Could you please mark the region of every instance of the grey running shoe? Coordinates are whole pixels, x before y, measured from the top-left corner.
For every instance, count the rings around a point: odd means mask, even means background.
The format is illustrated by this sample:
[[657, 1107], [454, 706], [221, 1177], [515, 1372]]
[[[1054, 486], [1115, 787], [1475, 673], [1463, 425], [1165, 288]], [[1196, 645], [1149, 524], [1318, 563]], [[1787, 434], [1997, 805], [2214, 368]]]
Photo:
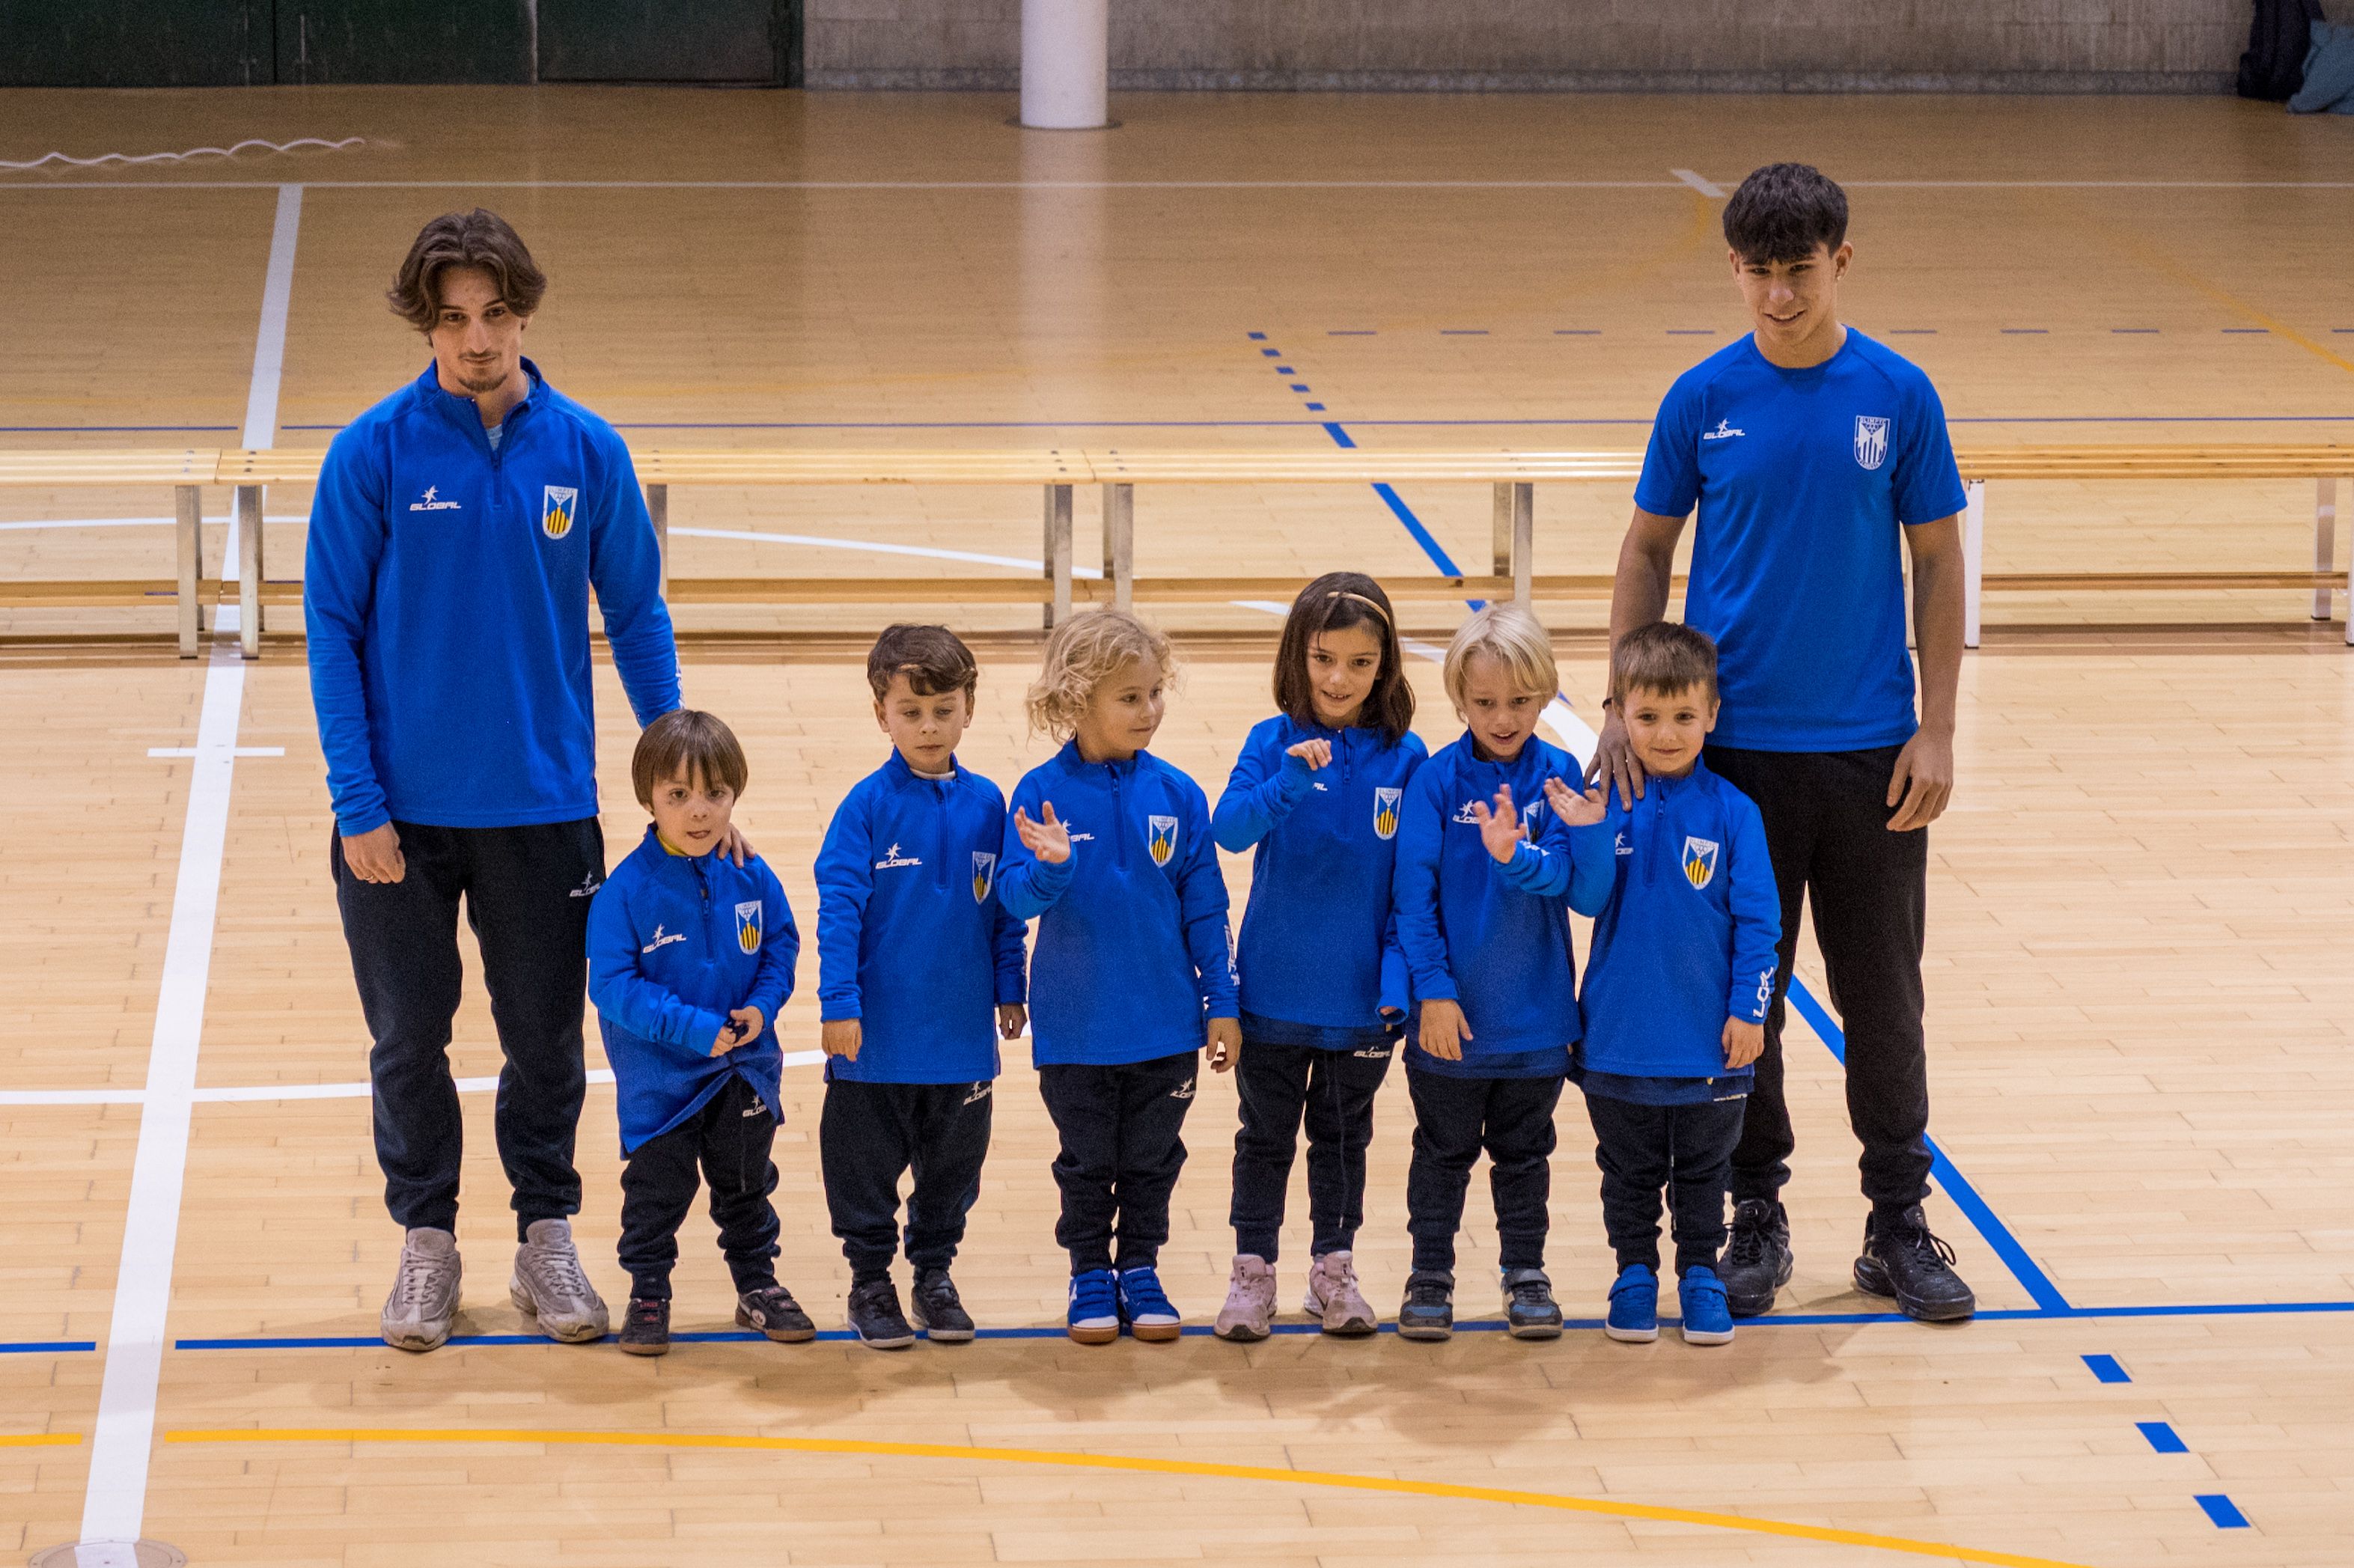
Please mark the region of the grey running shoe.
[[1452, 1272], [1417, 1270], [1409, 1275], [1396, 1324], [1400, 1338], [1422, 1340], [1447, 1340], [1453, 1332]]
[[381, 1314], [381, 1334], [387, 1346], [421, 1353], [440, 1347], [449, 1337], [461, 1296], [461, 1264], [451, 1231], [417, 1226], [407, 1230], [397, 1279]]
[[1213, 1325], [1215, 1337], [1235, 1342], [1252, 1342], [1269, 1337], [1276, 1299], [1276, 1283], [1272, 1267], [1257, 1255], [1237, 1255], [1232, 1262], [1228, 1294]]
[[1541, 1268], [1524, 1267], [1505, 1271], [1501, 1281], [1508, 1331], [1515, 1339], [1549, 1340], [1559, 1338], [1564, 1330], [1564, 1315], [1551, 1294], [1549, 1278]]
[[1303, 1309], [1320, 1319], [1325, 1334], [1353, 1337], [1373, 1334], [1378, 1329], [1378, 1317], [1362, 1294], [1353, 1268], [1352, 1252], [1339, 1249], [1314, 1258], [1308, 1280]]
[[536, 1320], [540, 1332], [563, 1342], [588, 1342], [602, 1339], [610, 1326], [607, 1308], [581, 1268], [567, 1219], [556, 1218], [533, 1222], [526, 1230], [527, 1240], [517, 1248], [509, 1297], [514, 1306]]

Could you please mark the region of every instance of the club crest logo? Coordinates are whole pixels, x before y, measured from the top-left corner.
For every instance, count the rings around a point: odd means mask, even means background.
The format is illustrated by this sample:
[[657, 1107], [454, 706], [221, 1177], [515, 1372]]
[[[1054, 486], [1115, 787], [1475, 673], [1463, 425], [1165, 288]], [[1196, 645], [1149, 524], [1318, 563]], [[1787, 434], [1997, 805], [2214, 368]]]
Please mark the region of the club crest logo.
[[577, 488], [549, 485], [544, 488], [544, 504], [541, 526], [544, 535], [551, 540], [560, 540], [567, 535], [574, 524], [578, 493]]
[[1373, 825], [1377, 838], [1385, 841], [1393, 839], [1398, 828], [1402, 796], [1402, 788], [1377, 788], [1373, 790], [1374, 801]]
[[1688, 836], [1684, 841], [1681, 861], [1682, 870], [1691, 886], [1696, 890], [1705, 889], [1712, 882], [1719, 862], [1720, 845], [1716, 842]]
[[1881, 468], [1886, 457], [1890, 420], [1886, 418], [1858, 416], [1855, 422], [1854, 456], [1859, 464], [1868, 471]]
[[1177, 840], [1178, 821], [1177, 817], [1166, 815], [1149, 815], [1148, 820], [1149, 837], [1148, 842], [1149, 852], [1156, 867], [1166, 867], [1175, 852]]
[[976, 851], [971, 853], [971, 893], [977, 904], [986, 902], [993, 884], [994, 868], [998, 858], [996, 853]]
[[740, 951], [748, 955], [758, 953], [762, 942], [762, 906], [758, 900], [737, 903], [735, 906], [737, 938]]

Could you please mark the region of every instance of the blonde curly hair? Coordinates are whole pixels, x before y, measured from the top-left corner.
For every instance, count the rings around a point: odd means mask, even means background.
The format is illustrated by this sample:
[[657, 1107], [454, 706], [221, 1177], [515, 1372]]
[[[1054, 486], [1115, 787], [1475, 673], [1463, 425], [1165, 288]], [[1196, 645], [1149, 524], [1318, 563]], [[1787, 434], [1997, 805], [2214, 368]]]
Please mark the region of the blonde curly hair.
[[1031, 727], [1063, 742], [1072, 736], [1092, 694], [1128, 663], [1150, 659], [1160, 666], [1164, 681], [1174, 680], [1173, 646], [1165, 633], [1132, 614], [1111, 609], [1100, 609], [1074, 616], [1054, 630], [1047, 641], [1039, 674], [1027, 689], [1025, 705]]

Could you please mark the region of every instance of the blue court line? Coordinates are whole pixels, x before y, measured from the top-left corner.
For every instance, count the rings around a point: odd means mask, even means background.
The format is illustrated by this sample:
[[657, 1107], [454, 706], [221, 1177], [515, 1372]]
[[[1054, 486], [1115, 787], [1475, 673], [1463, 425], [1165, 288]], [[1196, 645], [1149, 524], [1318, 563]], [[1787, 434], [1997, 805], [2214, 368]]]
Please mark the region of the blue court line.
[[2081, 1358], [2098, 1381], [2105, 1384], [2128, 1383], [2133, 1381], [2115, 1357], [2105, 1354], [2086, 1354]]
[[2168, 1423], [2161, 1421], [2151, 1421], [2136, 1423], [2137, 1429], [2149, 1444], [2154, 1451], [2162, 1454], [2185, 1454], [2189, 1452], [2188, 1446]]
[[[2053, 1322], [2159, 1316], [2195, 1317], [2354, 1312], [2354, 1301], [2187, 1305], [2156, 1307], [1981, 1309], [1973, 1320], [1982, 1322]], [[189, 1351], [383, 1348], [379, 1335], [186, 1338], [174, 1340], [174, 1350]], [[1833, 1328], [1911, 1324], [1901, 1312], [1776, 1313], [1736, 1320], [1739, 1328]], [[533, 1334], [452, 1335], [447, 1344], [461, 1348], [492, 1348], [556, 1344], [544, 1336]], [[977, 1330], [977, 1338], [987, 1340], [1058, 1340], [1066, 1337], [1062, 1326], [1044, 1325]], [[673, 1333], [674, 1342], [760, 1342], [764, 1337], [746, 1330]], [[1458, 1320], [1458, 1333], [1502, 1332], [1507, 1327], [1502, 1319]], [[1312, 1336], [1322, 1332], [1314, 1321], [1273, 1324], [1276, 1335]], [[96, 1347], [87, 1342], [0, 1347], [28, 1351], [90, 1351]], [[1566, 1319], [1565, 1331], [1600, 1331], [1605, 1319]], [[815, 1338], [825, 1342], [854, 1342], [854, 1331], [822, 1330]], [[1208, 1324], [1193, 1324], [1181, 1330], [1183, 1338], [1205, 1337], [1214, 1332]], [[1680, 1318], [1662, 1316], [1663, 1327], [1678, 1326]], [[1395, 1324], [1382, 1324], [1378, 1333], [1394, 1334]], [[2097, 1360], [2115, 1364], [2110, 1357], [2084, 1357], [2088, 1363]], [[1923, 1326], [1944, 1332], [1956, 1326]], [[2103, 1382], [2130, 1382], [2122, 1375]]]
[[1667, 329], [1667, 335], [1716, 335], [1716, 329], [1701, 328], [1702, 329]]
[[2203, 1494], [2195, 1496], [2194, 1499], [2216, 1526], [2224, 1529], [2238, 1529], [2250, 1528], [2250, 1521], [2227, 1496], [2222, 1494]]
[[1554, 329], [1553, 335], [1602, 335], [1601, 329]]
[[1282, 365], [1277, 365], [1275, 373], [1284, 376], [1295, 376], [1299, 374], [1295, 367]]
[[1887, 335], [1937, 335], [1940, 329], [1889, 328], [1884, 330]]
[[1376, 329], [1339, 329], [1327, 331], [1325, 336], [1363, 336], [1379, 335]]
[[[2038, 1265], [1933, 1139], [1925, 1139], [1933, 1162], [1932, 1175], [1939, 1187], [1970, 1222], [2041, 1309], [2066, 1311], [2070, 1305]], [[1843, 1065], [1846, 1060], [1844, 1033], [1798, 978], [1791, 976], [1787, 997]]]
[[1490, 335], [1489, 329], [1440, 329], [1440, 335]]
[[2124, 327], [2110, 329], [2112, 334], [2126, 335], [2155, 335], [2161, 334], [2161, 329], [2151, 327]]
[[0, 1354], [62, 1353], [93, 1351], [96, 1348], [95, 1341], [75, 1341], [52, 1340], [48, 1341], [0, 1341]]
[[2269, 329], [2259, 327], [2227, 327], [2220, 329], [2224, 334], [2269, 335]]

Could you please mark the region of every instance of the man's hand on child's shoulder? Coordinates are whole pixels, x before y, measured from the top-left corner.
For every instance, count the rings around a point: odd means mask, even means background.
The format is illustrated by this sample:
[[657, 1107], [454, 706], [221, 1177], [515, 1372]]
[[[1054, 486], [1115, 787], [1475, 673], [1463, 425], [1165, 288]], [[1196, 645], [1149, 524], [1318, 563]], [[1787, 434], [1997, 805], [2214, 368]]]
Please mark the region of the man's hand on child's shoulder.
[[733, 1010], [728, 1016], [730, 1021], [719, 1033], [709, 1054], [714, 1056], [720, 1055], [758, 1038], [765, 1029], [766, 1020], [758, 1008], [748, 1005]]
[[1607, 814], [1607, 786], [1597, 785], [1580, 793], [1559, 778], [1548, 778], [1544, 785], [1547, 802], [1558, 819], [1570, 827], [1593, 825], [1602, 821]]
[[1527, 836], [1509, 785], [1501, 785], [1494, 798], [1492, 810], [1489, 803], [1475, 800], [1471, 803], [1485, 847], [1499, 863], [1509, 863], [1514, 856], [1518, 843]]
[[[1000, 1003], [996, 1010], [998, 1025], [1002, 1037], [1009, 1041], [1018, 1039], [1026, 1029], [1028, 1017], [1025, 1004], [1018, 1003]], [[855, 1060], [855, 1047], [854, 1043], [850, 1056]]]
[[1052, 801], [1044, 801], [1042, 805], [1042, 821], [1032, 821], [1021, 808], [1015, 808], [1014, 820], [1017, 833], [1023, 845], [1043, 863], [1058, 864], [1070, 859], [1071, 843], [1067, 827], [1058, 821]]
[[739, 869], [748, 860], [756, 856], [758, 852], [737, 826], [731, 821], [723, 832], [717, 847], [720, 853]]
[[862, 1022], [857, 1018], [823, 1021], [821, 1030], [821, 1044], [823, 1054], [828, 1056], [840, 1056], [854, 1063], [858, 1058], [863, 1038]]
[[1751, 1065], [1762, 1055], [1764, 1038], [1762, 1023], [1728, 1017], [1722, 1034], [1727, 1069], [1735, 1070]]

